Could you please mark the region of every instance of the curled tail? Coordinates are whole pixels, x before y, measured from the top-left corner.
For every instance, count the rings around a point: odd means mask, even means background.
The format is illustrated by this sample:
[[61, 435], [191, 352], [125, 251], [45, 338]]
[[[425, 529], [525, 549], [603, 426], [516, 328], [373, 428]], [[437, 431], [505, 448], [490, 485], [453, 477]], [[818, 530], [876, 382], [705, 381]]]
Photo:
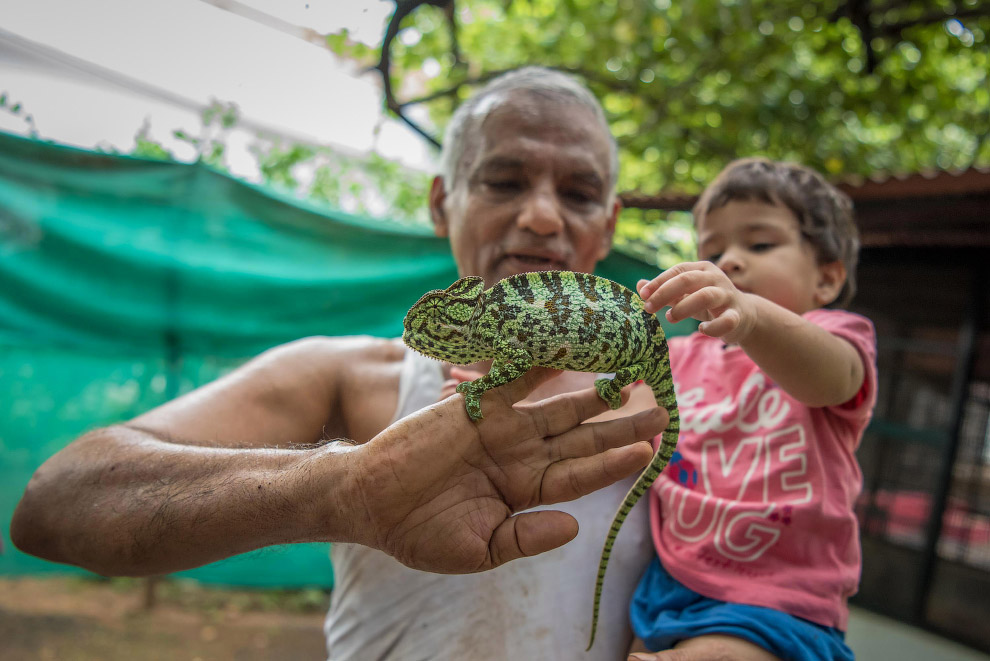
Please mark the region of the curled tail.
[[661, 366], [662, 378], [656, 379], [647, 378], [658, 404], [666, 409], [669, 415], [668, 425], [661, 435], [661, 443], [652, 460], [630, 489], [614, 517], [603, 547], [595, 587], [591, 633], [587, 651], [593, 646], [599, 615], [600, 604], [605, 575], [611, 551], [620, 528], [631, 510], [664, 469], [673, 455], [678, 438], [680, 418], [670, 372], [668, 356], [664, 355]]

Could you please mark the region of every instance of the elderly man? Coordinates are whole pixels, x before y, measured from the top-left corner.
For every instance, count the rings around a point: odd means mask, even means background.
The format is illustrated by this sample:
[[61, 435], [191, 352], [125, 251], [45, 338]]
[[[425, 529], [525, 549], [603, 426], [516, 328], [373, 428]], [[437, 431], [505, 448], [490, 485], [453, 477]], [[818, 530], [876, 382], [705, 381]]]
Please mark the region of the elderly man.
[[[511, 513], [534, 506], [579, 497], [643, 466], [651, 453], [645, 444], [667, 421], [647, 389], [633, 389], [626, 407], [575, 428], [580, 421], [605, 409], [588, 393], [595, 374], [534, 372], [485, 399], [486, 416], [475, 428], [466, 418], [461, 397], [444, 399], [452, 379], [465, 378], [488, 365], [462, 371], [412, 353], [398, 341], [369, 338], [312, 338], [273, 350], [229, 376], [127, 423], [82, 437], [39, 469], [16, 513], [11, 536], [26, 551], [108, 574], [147, 574], [182, 569], [266, 545], [302, 541], [337, 541], [331, 550], [336, 581], [325, 626], [330, 659], [526, 659], [623, 658], [630, 645], [627, 603], [652, 553], [645, 507], [635, 507], [614, 547], [595, 648], [585, 655], [598, 557], [614, 513], [633, 477], [549, 512]], [[609, 250], [620, 204], [615, 198], [616, 148], [597, 100], [570, 77], [544, 69], [530, 67], [495, 79], [457, 110], [447, 131], [441, 170], [430, 191], [430, 208], [437, 235], [448, 237], [461, 275], [480, 275], [488, 286], [507, 276], [533, 270], [565, 269], [591, 272]], [[328, 437], [351, 438], [356, 445], [333, 444], [309, 450], [276, 449]], [[568, 458], [563, 464], [549, 461], [545, 435]], [[515, 443], [528, 450], [526, 466], [511, 465]], [[421, 571], [473, 571], [494, 570], [458, 576]], [[595, 442], [614, 448], [595, 460]]]

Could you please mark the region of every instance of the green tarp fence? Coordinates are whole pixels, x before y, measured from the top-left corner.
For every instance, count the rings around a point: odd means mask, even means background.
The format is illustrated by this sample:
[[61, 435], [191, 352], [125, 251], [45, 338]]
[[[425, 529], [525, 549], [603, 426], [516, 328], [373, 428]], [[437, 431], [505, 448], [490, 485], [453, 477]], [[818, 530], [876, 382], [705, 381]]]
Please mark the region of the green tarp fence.
[[[427, 231], [322, 208], [251, 185], [202, 165], [158, 161], [80, 150], [0, 133], [0, 532], [3, 536], [0, 575], [82, 572], [20, 553], [9, 542], [9, 521], [15, 505], [34, 469], [75, 437], [95, 427], [124, 420], [213, 379], [269, 347], [304, 336], [363, 334], [386, 337], [399, 335], [404, 311], [426, 290], [447, 285], [458, 277], [445, 241]], [[325, 543], [259, 550], [181, 574], [204, 582], [258, 586], [331, 586], [332, 574]], [[655, 272], [655, 267], [616, 252], [602, 264], [599, 273], [628, 285]]]

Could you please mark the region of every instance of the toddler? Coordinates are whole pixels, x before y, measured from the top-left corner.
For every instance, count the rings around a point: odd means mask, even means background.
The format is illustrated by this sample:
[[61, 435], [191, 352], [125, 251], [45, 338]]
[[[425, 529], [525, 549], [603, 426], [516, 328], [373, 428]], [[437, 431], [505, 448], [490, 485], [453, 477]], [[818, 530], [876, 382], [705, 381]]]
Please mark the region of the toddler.
[[[858, 239], [849, 198], [804, 166], [744, 158], [729, 165], [704, 192], [694, 208], [700, 261], [680, 264], [636, 286], [651, 313], [670, 305], [666, 315], [672, 323], [690, 317], [701, 320], [698, 333], [669, 341], [670, 357], [681, 417], [680, 441], [671, 462], [649, 493], [652, 532], [657, 553], [638, 586], [630, 609], [636, 635], [652, 650], [679, 649], [677, 659], [828, 661], [854, 659], [843, 639], [848, 617], [847, 598], [856, 591], [860, 574], [860, 546], [853, 506], [863, 480], [854, 453], [872, 413], [876, 395], [875, 334], [870, 320], [840, 309], [854, 294]], [[629, 657], [664, 659], [666, 654]]]

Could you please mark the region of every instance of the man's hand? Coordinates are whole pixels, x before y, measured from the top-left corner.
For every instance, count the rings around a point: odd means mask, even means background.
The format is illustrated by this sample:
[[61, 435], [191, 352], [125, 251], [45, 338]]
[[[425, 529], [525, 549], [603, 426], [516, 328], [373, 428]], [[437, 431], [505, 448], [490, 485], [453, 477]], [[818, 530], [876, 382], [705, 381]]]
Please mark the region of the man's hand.
[[362, 447], [329, 445], [326, 452], [354, 460], [351, 470], [358, 487], [350, 516], [355, 520], [354, 540], [381, 549], [412, 568], [444, 573], [467, 573], [489, 569], [515, 559], [551, 550], [575, 538], [578, 524], [569, 514], [549, 511], [515, 514], [534, 506], [575, 499], [613, 483], [646, 466], [653, 454], [649, 440], [662, 431], [668, 419], [663, 409], [655, 408], [623, 418], [581, 425], [582, 421], [607, 410], [607, 405], [592, 388], [528, 404], [516, 404], [557, 371], [537, 367], [519, 379], [486, 393], [483, 399], [484, 418], [474, 423], [467, 417], [462, 396], [451, 397], [394, 424]]
[[701, 321], [698, 330], [708, 336], [721, 338], [728, 343], [740, 343], [755, 325], [756, 310], [750, 294], [745, 293], [736, 288], [725, 273], [716, 265], [708, 261], [679, 263], [651, 280], [640, 280], [637, 284], [637, 291], [644, 301], [647, 312], [654, 313], [666, 306], [672, 306], [665, 315], [672, 324], [690, 317]]

